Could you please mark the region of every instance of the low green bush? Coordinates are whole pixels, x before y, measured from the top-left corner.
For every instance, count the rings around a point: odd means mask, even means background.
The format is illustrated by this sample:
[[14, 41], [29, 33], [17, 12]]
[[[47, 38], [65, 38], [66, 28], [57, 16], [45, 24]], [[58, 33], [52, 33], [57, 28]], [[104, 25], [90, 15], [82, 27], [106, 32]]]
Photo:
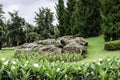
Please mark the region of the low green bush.
[[[82, 53], [76, 54], [78, 53], [68, 54], [70, 53], [62, 54], [50, 54], [44, 53], [42, 54], [32, 53], [29, 55], [25, 55], [25, 53], [22, 53], [18, 56], [14, 58], [19, 58], [17, 59], [21, 58], [28, 59], [37, 60], [35, 59], [40, 60], [46, 60], [50, 62], [60, 61], [69, 62], [74, 62], [82, 60], [84, 57], [80, 54]], [[19, 54], [19, 53], [18, 52], [18, 54]]]
[[104, 49], [109, 51], [120, 50], [120, 40], [116, 40], [114, 41], [106, 42], [104, 48]]
[[30, 59], [27, 62], [27, 60], [23, 58], [19, 59], [10, 59], [10, 60], [2, 58], [1, 60], [0, 58], [0, 80], [120, 80], [120, 59], [116, 58], [112, 58], [112, 59], [109, 58], [105, 59], [101, 59], [98, 61], [90, 63], [81, 64], [76, 63], [72, 64], [59, 61], [55, 62], [50, 62], [46, 60], [41, 60], [37, 61]]

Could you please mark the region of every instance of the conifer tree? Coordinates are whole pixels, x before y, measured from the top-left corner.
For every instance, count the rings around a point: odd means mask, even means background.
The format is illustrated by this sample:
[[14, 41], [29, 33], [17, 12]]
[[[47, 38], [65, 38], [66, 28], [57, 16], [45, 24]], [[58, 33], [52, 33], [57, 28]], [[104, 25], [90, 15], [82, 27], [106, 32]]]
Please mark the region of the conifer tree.
[[54, 33], [54, 27], [52, 23], [54, 19], [53, 18], [53, 12], [50, 12], [52, 11], [48, 8], [39, 8], [39, 10], [40, 11], [36, 12], [35, 20], [37, 28], [37, 33], [39, 34], [39, 38], [42, 39], [44, 39], [51, 38]]
[[5, 39], [4, 41], [5, 37], [5, 31], [6, 27], [4, 22], [3, 21], [3, 13], [4, 13], [2, 8], [2, 4], [0, 4], [0, 50], [2, 48], [2, 44], [3, 46]]
[[101, 28], [100, 24], [101, 20], [100, 11], [100, 4], [99, 0], [80, 0], [78, 1], [79, 5], [79, 9], [78, 7], [79, 11], [79, 15], [80, 13], [79, 18], [80, 16], [79, 21], [80, 22], [79, 25], [80, 31], [79, 31], [81, 35], [81, 36], [85, 37], [89, 37], [98, 36], [100, 34]]
[[102, 11], [103, 15], [102, 17], [103, 19], [103, 27], [102, 28], [104, 33], [104, 37], [105, 41], [108, 41], [120, 39], [120, 33], [119, 35], [120, 31], [120, 0], [104, 0], [104, 2], [102, 2], [103, 6], [102, 9], [103, 13]]
[[9, 12], [9, 14], [11, 18], [9, 20], [7, 24], [9, 33], [8, 36], [8, 42], [9, 44], [7, 45], [12, 46], [17, 46], [24, 43], [25, 41], [25, 36], [24, 29], [25, 23], [25, 19], [21, 17], [18, 15], [18, 11], [14, 11], [13, 13]]
[[[66, 21], [66, 35], [71, 35], [72, 34], [71, 32], [73, 27], [75, 27], [72, 24], [74, 24], [73, 20], [72, 20], [72, 16], [74, 11], [75, 11], [75, 5], [76, 5], [76, 2], [77, 0], [69, 0], [67, 1], [66, 16], [65, 16], [66, 20], [65, 21]], [[73, 23], [71, 24], [71, 23]]]
[[57, 15], [58, 25], [57, 25], [59, 32], [59, 36], [64, 36], [65, 34], [66, 29], [65, 16], [65, 10], [64, 1], [62, 0], [58, 0], [58, 4], [56, 4], [56, 9]]

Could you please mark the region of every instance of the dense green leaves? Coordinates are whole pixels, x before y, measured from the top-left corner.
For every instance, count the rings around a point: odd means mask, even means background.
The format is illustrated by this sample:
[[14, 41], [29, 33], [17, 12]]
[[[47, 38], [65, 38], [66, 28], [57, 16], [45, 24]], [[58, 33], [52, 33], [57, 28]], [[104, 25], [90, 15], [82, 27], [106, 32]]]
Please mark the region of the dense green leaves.
[[46, 8], [39, 8], [39, 10], [40, 11], [36, 12], [35, 20], [37, 27], [37, 32], [40, 36], [39, 35], [40, 39], [44, 39], [51, 38], [54, 33], [54, 27], [52, 23], [54, 19], [53, 18], [53, 14], [50, 9]]
[[103, 15], [102, 13], [103, 17], [102, 15], [103, 19], [103, 24], [102, 29], [103, 27], [104, 37], [105, 41], [110, 41], [119, 39], [120, 37], [119, 32], [120, 34], [120, 1], [118, 0], [103, 0], [102, 3], [102, 11]]
[[56, 9], [57, 15], [58, 25], [57, 25], [59, 32], [59, 36], [64, 36], [65, 35], [66, 27], [65, 15], [66, 11], [65, 9], [64, 2], [63, 0], [58, 0], [58, 4], [56, 4]]
[[120, 40], [116, 40], [114, 41], [110, 41], [105, 43], [104, 49], [109, 51], [120, 50]]
[[18, 12], [16, 11], [13, 13], [9, 12], [9, 14], [11, 18], [8, 23], [8, 25], [7, 23], [9, 33], [8, 36], [8, 40], [9, 46], [12, 46], [19, 45], [25, 42], [25, 36], [24, 31], [25, 21], [23, 17], [22, 19], [19, 15], [18, 17]]
[[53, 62], [51, 63], [46, 60], [39, 60], [41, 61], [31, 60], [31, 59], [27, 61], [23, 58], [19, 59], [15, 59], [7, 60], [3, 58], [1, 59], [0, 60], [0, 76], [1, 80], [23, 80], [21, 79], [26, 80], [112, 80], [119, 80], [120, 74], [120, 59], [115, 58], [109, 59], [111, 58], [103, 59], [98, 59], [100, 60], [95, 62], [82, 64], [75, 63], [71, 65], [71, 64], [63, 62], [57, 61], [58, 62]]
[[6, 33], [6, 25], [3, 20], [4, 16], [3, 18], [3, 13], [4, 13], [2, 9], [2, 5], [0, 3], [0, 49], [1, 49], [5, 42], [6, 36], [5, 37]]
[[[60, 32], [62, 35], [72, 35], [77, 36], [90, 37], [97, 36], [99, 35], [101, 31], [101, 27], [100, 25], [101, 21], [100, 10], [100, 1], [98, 0], [91, 0], [87, 1], [83, 0], [68, 0], [67, 3], [67, 7], [64, 8], [64, 6], [63, 2], [60, 2], [59, 0], [58, 5], [57, 7], [59, 7], [55, 10], [57, 10], [57, 15], [59, 15], [58, 21], [59, 21], [61, 20], [62, 22], [63, 27], [61, 29], [60, 27], [61, 23], [59, 22], [59, 24], [58, 28]], [[61, 33], [65, 33], [66, 34], [63, 34]], [[60, 7], [61, 9], [58, 8]], [[66, 25], [63, 25], [64, 24]]]

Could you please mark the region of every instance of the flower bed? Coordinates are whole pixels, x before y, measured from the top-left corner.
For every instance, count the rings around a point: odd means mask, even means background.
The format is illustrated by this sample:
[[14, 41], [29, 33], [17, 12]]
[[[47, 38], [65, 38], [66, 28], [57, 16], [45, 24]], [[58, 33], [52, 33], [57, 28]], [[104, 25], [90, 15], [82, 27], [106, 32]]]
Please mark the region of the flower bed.
[[114, 58], [110, 59], [108, 58], [103, 60], [103, 59], [98, 60], [100, 61], [95, 62], [82, 64], [74, 63], [75, 64], [66, 63], [62, 61], [50, 62], [46, 60], [38, 60], [40, 61], [29, 59], [27, 62], [27, 60], [23, 58], [24, 59], [12, 59], [8, 60], [3, 58], [1, 59], [0, 60], [0, 80], [119, 80], [120, 78], [120, 59]]

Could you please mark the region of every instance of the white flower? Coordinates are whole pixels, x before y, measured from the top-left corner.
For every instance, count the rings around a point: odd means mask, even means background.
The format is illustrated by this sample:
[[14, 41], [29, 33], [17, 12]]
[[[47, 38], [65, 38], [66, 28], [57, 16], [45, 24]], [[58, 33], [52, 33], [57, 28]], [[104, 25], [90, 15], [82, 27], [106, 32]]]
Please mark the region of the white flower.
[[99, 58], [99, 61], [103, 61], [103, 59], [101, 58]]
[[60, 68], [56, 68], [58, 69], [55, 71], [59, 72], [60, 70]]
[[13, 64], [16, 64], [16, 61], [12, 61]]
[[27, 65], [29, 62], [30, 61], [26, 61]]
[[9, 61], [5, 61], [7, 62], [4, 62], [4, 65], [7, 65]]
[[110, 61], [109, 57], [107, 60], [108, 61]]
[[33, 66], [36, 68], [40, 67], [39, 66], [39, 64], [35, 63]]
[[12, 66], [11, 69], [15, 69], [15, 66]]
[[97, 64], [100, 65], [101, 65], [99, 61]]
[[109, 68], [112, 69], [112, 67]]
[[117, 60], [117, 62], [120, 62], [120, 60]]
[[1, 58], [2, 61], [5, 61], [5, 58]]
[[54, 66], [54, 62], [53, 63], [52, 61], [51, 66]]
[[96, 63], [98, 61], [95, 60], [92, 62]]

